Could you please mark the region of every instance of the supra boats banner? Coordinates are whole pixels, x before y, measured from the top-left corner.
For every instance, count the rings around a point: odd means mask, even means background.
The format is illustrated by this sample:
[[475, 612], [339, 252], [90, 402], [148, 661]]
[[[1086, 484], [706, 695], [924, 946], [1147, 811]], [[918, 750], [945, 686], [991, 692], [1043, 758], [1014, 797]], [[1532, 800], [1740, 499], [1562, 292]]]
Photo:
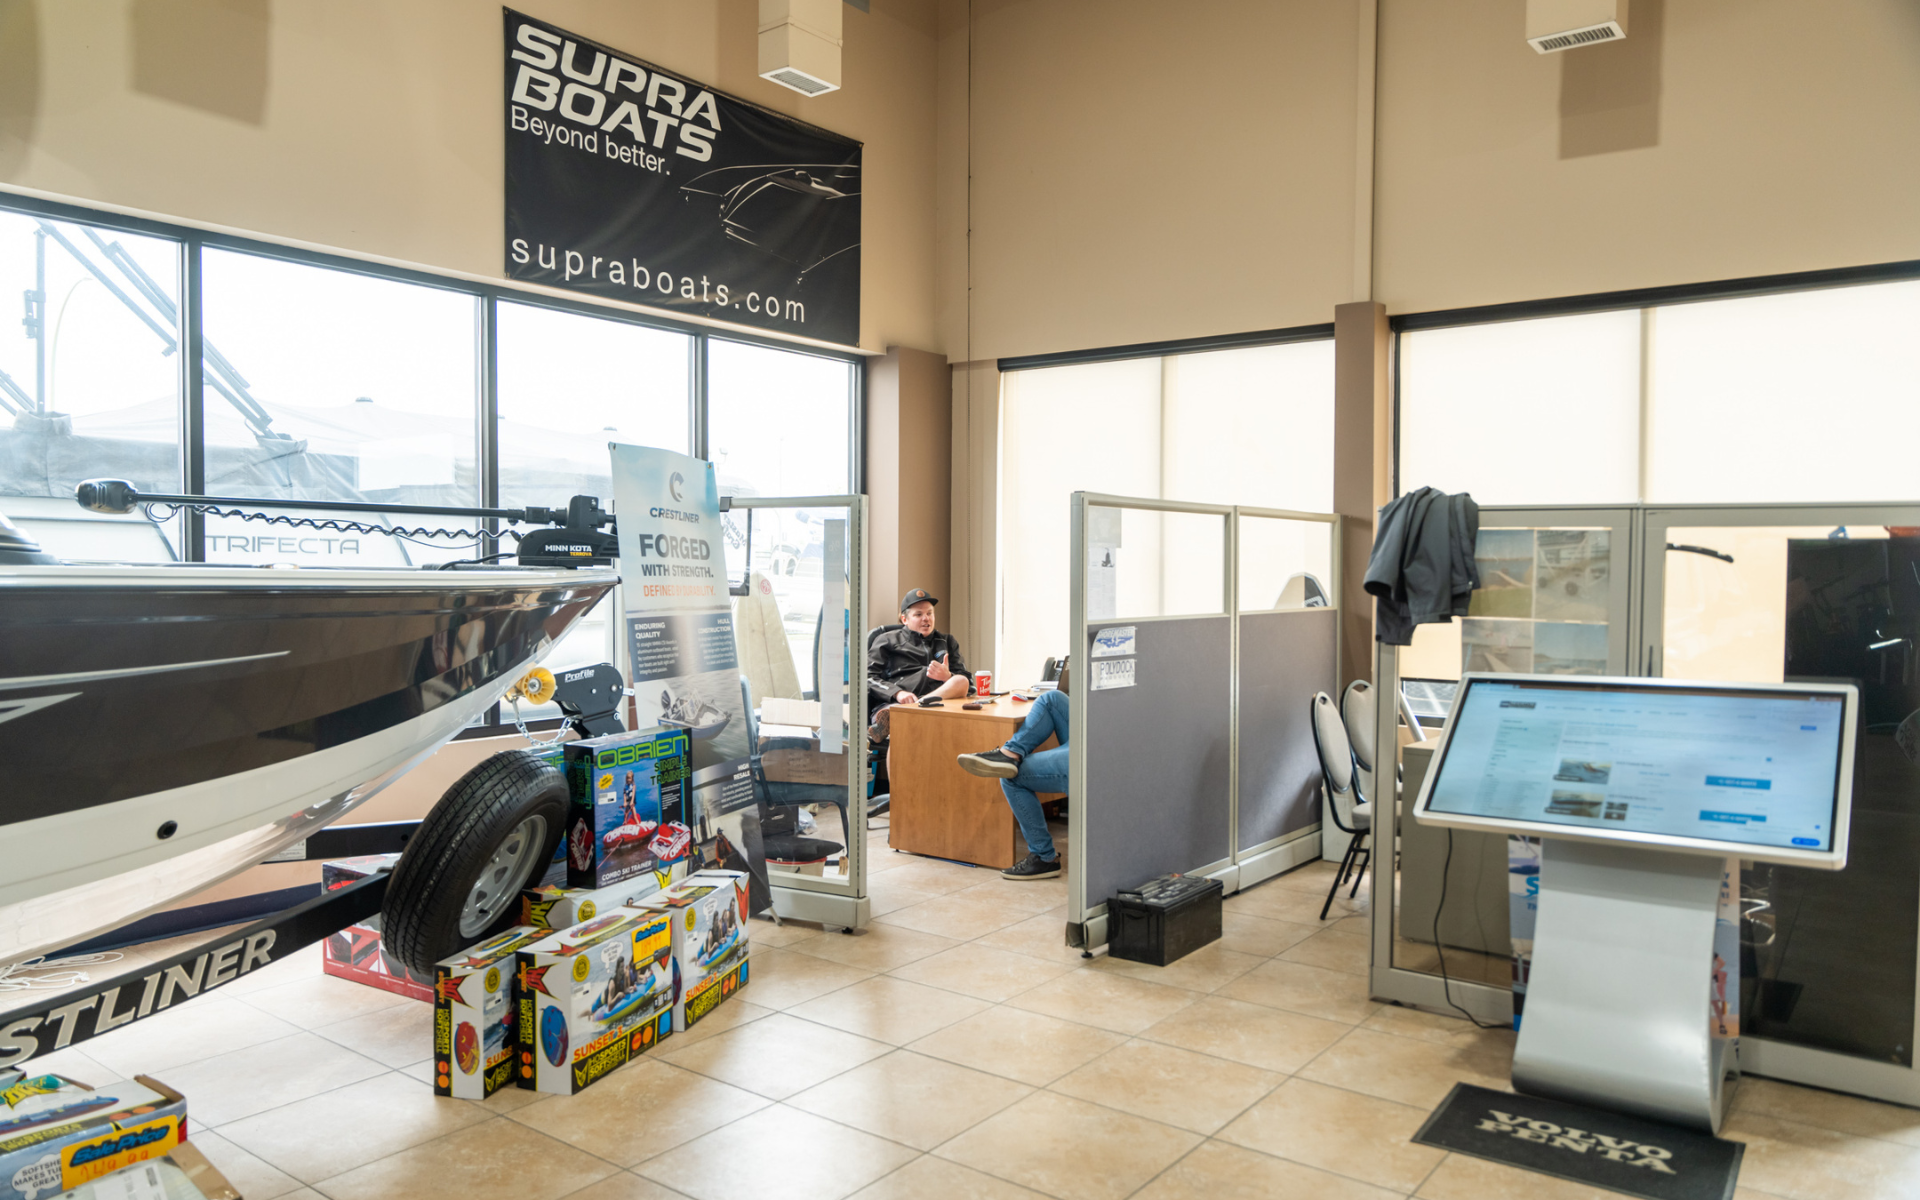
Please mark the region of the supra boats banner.
[[693, 793], [691, 827], [701, 864], [748, 872], [751, 911], [760, 911], [771, 902], [765, 863], [724, 558], [716, 477], [710, 463], [666, 450], [614, 443], [610, 446], [629, 652], [628, 677], [635, 695], [639, 722], [687, 732]]
[[505, 10], [506, 276], [852, 346], [859, 339], [862, 144], [730, 96], [512, 10]]

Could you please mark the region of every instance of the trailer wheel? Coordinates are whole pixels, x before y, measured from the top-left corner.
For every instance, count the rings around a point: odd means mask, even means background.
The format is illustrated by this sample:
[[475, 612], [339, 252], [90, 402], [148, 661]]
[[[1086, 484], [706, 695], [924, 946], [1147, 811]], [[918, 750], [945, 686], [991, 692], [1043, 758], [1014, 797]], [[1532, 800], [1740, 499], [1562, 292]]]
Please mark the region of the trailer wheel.
[[510, 750], [493, 755], [470, 770], [435, 805], [407, 845], [389, 883], [383, 912], [382, 939], [387, 953], [412, 970], [431, 978], [437, 963], [515, 923], [520, 892], [543, 873], [558, 844], [568, 817], [569, 789], [562, 771], [528, 751]]

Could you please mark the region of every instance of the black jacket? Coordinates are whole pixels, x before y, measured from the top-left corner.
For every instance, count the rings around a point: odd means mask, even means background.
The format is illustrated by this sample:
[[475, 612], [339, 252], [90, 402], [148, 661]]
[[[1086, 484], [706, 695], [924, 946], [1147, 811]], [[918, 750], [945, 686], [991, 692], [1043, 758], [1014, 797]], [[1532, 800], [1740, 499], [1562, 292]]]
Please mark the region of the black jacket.
[[1363, 585], [1366, 592], [1377, 597], [1376, 640], [1384, 644], [1408, 645], [1418, 624], [1449, 622], [1452, 616], [1466, 616], [1472, 591], [1481, 585], [1474, 556], [1478, 530], [1478, 506], [1467, 493], [1448, 495], [1430, 487], [1401, 495], [1381, 510], [1378, 530]]
[[892, 702], [895, 694], [904, 688], [918, 697], [929, 694], [941, 687], [943, 681], [928, 679], [926, 672], [931, 661], [942, 652], [947, 653], [946, 665], [955, 676], [969, 676], [957, 640], [937, 629], [925, 637], [907, 628], [899, 628], [874, 637], [869, 651], [868, 676], [871, 710]]

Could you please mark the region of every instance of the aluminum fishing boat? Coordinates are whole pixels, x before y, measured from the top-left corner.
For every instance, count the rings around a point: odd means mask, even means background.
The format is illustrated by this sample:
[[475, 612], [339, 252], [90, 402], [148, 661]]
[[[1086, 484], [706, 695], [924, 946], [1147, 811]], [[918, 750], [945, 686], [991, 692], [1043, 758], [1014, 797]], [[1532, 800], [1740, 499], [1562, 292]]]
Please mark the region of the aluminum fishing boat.
[[505, 567], [446, 570], [349, 570], [188, 565], [122, 566], [65, 565], [50, 560], [0, 517], [0, 834], [0, 965], [77, 941], [136, 918], [258, 863], [348, 812], [422, 760], [493, 705], [618, 580], [614, 570]]

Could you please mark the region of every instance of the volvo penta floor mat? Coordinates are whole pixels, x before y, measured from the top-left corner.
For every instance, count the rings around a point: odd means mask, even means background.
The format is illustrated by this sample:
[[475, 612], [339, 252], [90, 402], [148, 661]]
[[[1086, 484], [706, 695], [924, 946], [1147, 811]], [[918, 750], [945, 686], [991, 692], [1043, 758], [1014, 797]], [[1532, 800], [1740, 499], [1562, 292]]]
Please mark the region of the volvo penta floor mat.
[[1415, 1135], [1416, 1142], [1650, 1200], [1732, 1200], [1744, 1145], [1695, 1130], [1559, 1101], [1458, 1084]]

